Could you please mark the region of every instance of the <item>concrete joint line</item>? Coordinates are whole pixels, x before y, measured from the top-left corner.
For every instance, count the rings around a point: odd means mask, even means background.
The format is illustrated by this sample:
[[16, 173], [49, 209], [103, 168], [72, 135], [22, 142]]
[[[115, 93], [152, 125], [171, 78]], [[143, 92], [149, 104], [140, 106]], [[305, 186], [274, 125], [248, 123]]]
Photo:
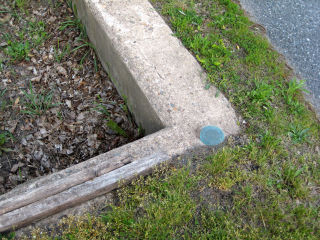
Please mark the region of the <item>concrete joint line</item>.
[[230, 104], [222, 94], [215, 98], [217, 88], [211, 87], [208, 91], [204, 88], [206, 77], [205, 73], [192, 55], [187, 51], [147, 0], [74, 0], [78, 15], [86, 27], [89, 38], [95, 46], [99, 57], [104, 67], [108, 72], [120, 93], [127, 98], [129, 107], [135, 118], [137, 123], [143, 127], [148, 135], [143, 138], [56, 173], [31, 181], [16, 188], [0, 197], [0, 232], [24, 226], [104, 194], [118, 187], [119, 181], [129, 181], [135, 176], [145, 174], [161, 162], [167, 161], [190, 150], [204, 146], [199, 139], [199, 131], [203, 126], [212, 125], [220, 127], [224, 132], [226, 136], [239, 133], [236, 115]]

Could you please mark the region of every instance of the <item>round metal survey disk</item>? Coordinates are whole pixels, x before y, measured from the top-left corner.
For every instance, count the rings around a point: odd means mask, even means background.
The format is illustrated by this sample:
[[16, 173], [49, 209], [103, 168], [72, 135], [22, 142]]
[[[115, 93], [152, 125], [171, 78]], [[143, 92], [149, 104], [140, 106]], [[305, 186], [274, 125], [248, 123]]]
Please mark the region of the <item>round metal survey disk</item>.
[[219, 144], [223, 142], [224, 140], [224, 132], [219, 127], [213, 126], [206, 126], [202, 128], [200, 132], [200, 139], [205, 145], [210, 146], [214, 146]]

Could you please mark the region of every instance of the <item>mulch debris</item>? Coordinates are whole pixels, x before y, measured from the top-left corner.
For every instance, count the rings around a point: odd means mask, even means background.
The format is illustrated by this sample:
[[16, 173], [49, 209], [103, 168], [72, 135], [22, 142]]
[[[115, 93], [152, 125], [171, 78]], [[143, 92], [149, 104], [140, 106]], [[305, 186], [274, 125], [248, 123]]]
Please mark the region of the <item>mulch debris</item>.
[[[97, 59], [94, 50], [73, 14], [70, 5], [64, 1], [28, 1], [24, 9], [19, 8], [13, 1], [0, 0], [0, 134], [6, 138], [5, 143], [1, 144], [0, 137], [0, 194], [7, 192], [16, 186], [33, 178], [55, 172], [73, 165], [137, 139], [140, 133], [127, 108], [125, 101], [117, 92], [113, 84]], [[8, 49], [13, 46], [14, 41], [25, 43], [30, 43], [27, 55], [24, 59], [13, 60]]]

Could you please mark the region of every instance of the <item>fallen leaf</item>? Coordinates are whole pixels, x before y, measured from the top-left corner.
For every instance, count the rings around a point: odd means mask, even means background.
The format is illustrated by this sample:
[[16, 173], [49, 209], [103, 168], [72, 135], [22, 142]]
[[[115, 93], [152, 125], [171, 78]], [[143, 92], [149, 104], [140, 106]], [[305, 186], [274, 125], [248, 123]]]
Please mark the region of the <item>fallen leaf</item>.
[[42, 76], [40, 76], [42, 75], [35, 77], [31, 79], [31, 82], [40, 82]]
[[13, 172], [13, 173], [17, 171], [18, 169], [19, 168], [24, 166], [24, 164], [20, 162], [18, 163], [13, 165], [12, 169], [11, 167], [11, 172]]
[[17, 97], [14, 103], [14, 106], [18, 105], [18, 104], [20, 100], [19, 96], [18, 99]]
[[4, 47], [8, 45], [6, 42], [2, 42], [1, 44], [0, 42], [0, 47]]
[[70, 100], [66, 100], [66, 104], [71, 110], [72, 106], [72, 102]]
[[65, 76], [66, 77], [67, 77], [67, 73], [66, 69], [61, 66], [58, 66], [57, 69], [58, 73]]

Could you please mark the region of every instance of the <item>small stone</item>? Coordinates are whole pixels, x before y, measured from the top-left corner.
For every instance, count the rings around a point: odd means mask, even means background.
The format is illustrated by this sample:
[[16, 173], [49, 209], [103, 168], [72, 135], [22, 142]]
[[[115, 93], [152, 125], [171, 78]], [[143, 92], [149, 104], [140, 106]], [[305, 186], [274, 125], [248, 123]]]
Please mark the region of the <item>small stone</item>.
[[0, 176], [0, 184], [3, 184], [5, 180], [3, 176]]

